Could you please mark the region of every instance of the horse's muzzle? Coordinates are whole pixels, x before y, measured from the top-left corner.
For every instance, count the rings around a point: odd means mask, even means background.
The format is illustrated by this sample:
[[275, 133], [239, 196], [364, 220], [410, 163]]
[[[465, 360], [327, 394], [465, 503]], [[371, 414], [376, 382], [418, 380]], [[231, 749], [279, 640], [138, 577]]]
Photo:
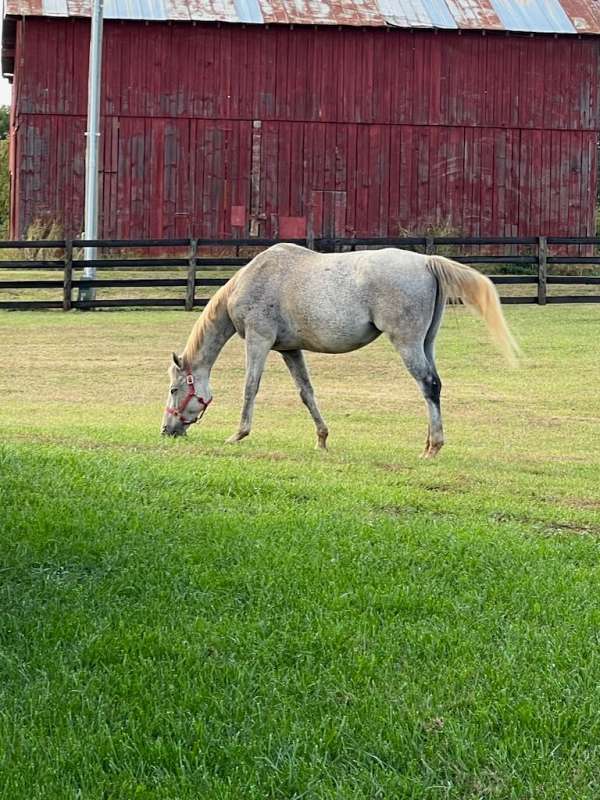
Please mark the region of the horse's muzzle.
[[164, 424], [161, 429], [161, 436], [178, 437], [187, 435], [187, 431], [186, 428], [174, 428], [170, 429]]

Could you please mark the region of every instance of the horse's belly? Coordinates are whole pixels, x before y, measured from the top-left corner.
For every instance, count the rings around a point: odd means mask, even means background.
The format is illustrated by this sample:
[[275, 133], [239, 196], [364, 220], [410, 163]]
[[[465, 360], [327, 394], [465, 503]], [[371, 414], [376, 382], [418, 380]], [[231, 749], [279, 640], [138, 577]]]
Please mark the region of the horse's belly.
[[370, 307], [362, 289], [357, 283], [353, 270], [329, 269], [303, 271], [300, 263], [297, 274], [293, 268], [280, 269], [254, 286], [252, 280], [254, 274], [251, 270], [244, 274], [231, 298], [228, 311], [238, 334], [244, 338], [249, 328], [255, 328], [265, 336], [272, 332], [274, 342], [271, 348], [281, 351], [299, 349], [332, 354], [349, 352], [367, 345], [380, 335], [380, 330], [373, 324]]
[[344, 324], [333, 324], [329, 321], [322, 321], [319, 326], [297, 324], [284, 331], [280, 331], [273, 348], [277, 350], [286, 350], [299, 349], [324, 353], [341, 353], [350, 352], [360, 348], [375, 340], [381, 333], [372, 323], [345, 320]]

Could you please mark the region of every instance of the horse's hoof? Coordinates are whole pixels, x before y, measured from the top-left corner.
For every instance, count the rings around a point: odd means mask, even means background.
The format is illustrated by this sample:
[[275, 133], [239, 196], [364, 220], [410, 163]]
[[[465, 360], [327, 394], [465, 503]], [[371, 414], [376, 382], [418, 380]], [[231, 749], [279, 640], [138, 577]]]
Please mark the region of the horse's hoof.
[[440, 444], [431, 445], [425, 450], [421, 457], [424, 459], [431, 459], [436, 457], [440, 451], [444, 443], [438, 443]]
[[317, 432], [317, 440], [315, 445], [315, 449], [319, 449], [327, 451], [327, 445], [328, 431]]
[[314, 449], [321, 452], [326, 454], [329, 452], [326, 443], [319, 439], [316, 443]]
[[245, 433], [245, 434], [236, 433], [230, 437], [224, 442], [227, 444], [235, 444], [240, 442], [249, 434]]

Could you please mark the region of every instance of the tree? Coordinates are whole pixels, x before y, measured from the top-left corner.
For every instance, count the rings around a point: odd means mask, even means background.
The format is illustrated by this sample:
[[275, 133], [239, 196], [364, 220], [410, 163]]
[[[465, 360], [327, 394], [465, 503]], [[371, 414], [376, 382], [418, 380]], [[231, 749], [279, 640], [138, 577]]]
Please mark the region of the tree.
[[10, 110], [8, 106], [0, 106], [0, 238], [4, 239], [8, 236], [10, 216], [10, 185], [9, 162], [9, 136]]
[[10, 119], [10, 106], [0, 106], [0, 140], [8, 139], [9, 135]]
[[0, 239], [6, 239], [9, 231], [10, 213], [10, 176], [9, 174], [8, 139], [2, 139], [0, 142]]

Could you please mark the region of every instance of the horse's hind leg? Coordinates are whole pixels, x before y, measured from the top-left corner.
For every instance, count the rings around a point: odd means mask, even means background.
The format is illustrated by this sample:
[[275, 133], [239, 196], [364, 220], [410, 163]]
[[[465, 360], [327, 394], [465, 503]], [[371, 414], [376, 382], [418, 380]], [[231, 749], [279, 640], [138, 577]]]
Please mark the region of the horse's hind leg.
[[410, 345], [391, 334], [390, 339], [402, 358], [406, 367], [419, 386], [427, 404], [429, 416], [428, 436], [423, 454], [423, 458], [432, 458], [439, 452], [444, 443], [440, 398], [442, 385], [434, 363], [427, 358], [422, 343], [414, 343]]
[[251, 430], [252, 420], [255, 401], [267, 357], [273, 341], [247, 331], [246, 336], [246, 375], [243, 404], [240, 423], [238, 431], [228, 439], [226, 443], [236, 443], [248, 436]]
[[301, 350], [295, 350], [293, 351], [283, 351], [281, 354], [294, 380], [299, 391], [301, 399], [308, 409], [315, 424], [317, 433], [317, 448], [326, 449], [326, 443], [328, 435], [328, 431], [327, 426], [321, 415], [316, 402], [313, 389], [303, 354]]

